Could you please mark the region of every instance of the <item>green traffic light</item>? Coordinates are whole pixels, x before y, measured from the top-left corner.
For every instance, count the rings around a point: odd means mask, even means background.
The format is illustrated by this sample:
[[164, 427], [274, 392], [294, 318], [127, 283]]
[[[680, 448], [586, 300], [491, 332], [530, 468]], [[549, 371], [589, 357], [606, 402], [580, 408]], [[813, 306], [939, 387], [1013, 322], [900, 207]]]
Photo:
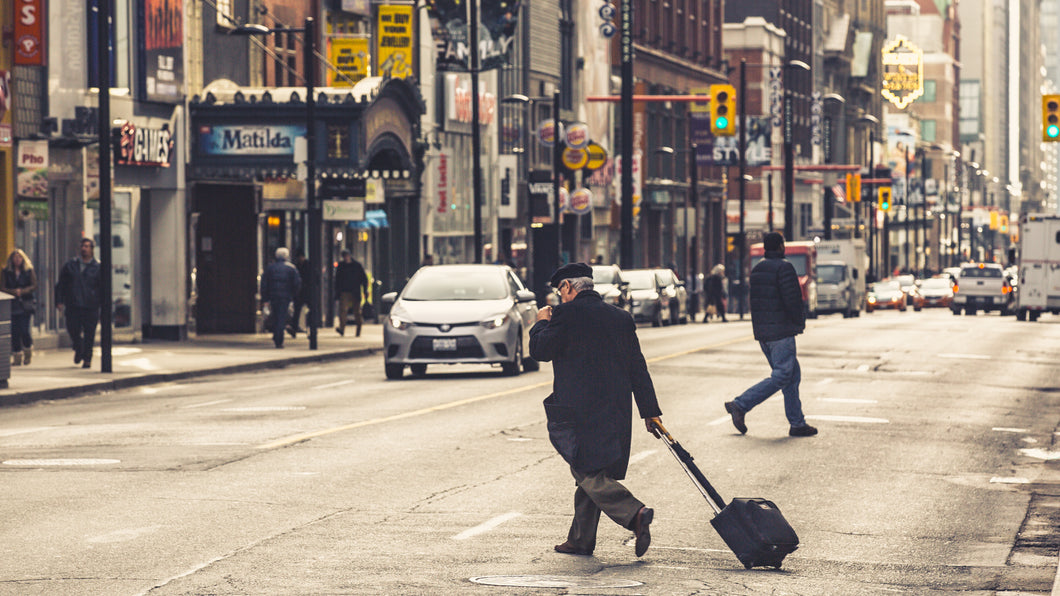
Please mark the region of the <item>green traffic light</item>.
[[716, 118], [715, 125], [716, 129], [728, 129], [729, 120], [725, 117], [720, 116]]
[[1055, 139], [1060, 137], [1060, 126], [1055, 124], [1051, 124], [1046, 129], [1046, 135], [1050, 138]]

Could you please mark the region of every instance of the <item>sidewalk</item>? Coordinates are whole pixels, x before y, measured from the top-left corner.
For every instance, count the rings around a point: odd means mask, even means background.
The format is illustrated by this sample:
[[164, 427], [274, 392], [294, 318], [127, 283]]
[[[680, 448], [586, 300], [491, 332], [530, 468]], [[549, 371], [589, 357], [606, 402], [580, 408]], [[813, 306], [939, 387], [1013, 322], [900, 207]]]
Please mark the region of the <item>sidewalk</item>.
[[[136, 344], [113, 344], [111, 352], [113, 373], [101, 374], [101, 356], [98, 330], [91, 370], [73, 362], [73, 351], [69, 348], [43, 349], [51, 342], [40, 341], [41, 349], [34, 349], [32, 365], [12, 366], [8, 389], [0, 389], [0, 408], [42, 400], [59, 399], [100, 392], [216, 374], [242, 372], [312, 362], [323, 362], [379, 354], [382, 350], [382, 325], [364, 325], [361, 337], [353, 337], [355, 329], [352, 325], [347, 328], [345, 337], [339, 336], [333, 328], [318, 329], [318, 350], [309, 350], [307, 336], [303, 333], [296, 338], [286, 337], [283, 349], [276, 349], [269, 334], [211, 335], [192, 337], [185, 341], [171, 342], [154, 340]], [[380, 376], [384, 372], [380, 356]]]

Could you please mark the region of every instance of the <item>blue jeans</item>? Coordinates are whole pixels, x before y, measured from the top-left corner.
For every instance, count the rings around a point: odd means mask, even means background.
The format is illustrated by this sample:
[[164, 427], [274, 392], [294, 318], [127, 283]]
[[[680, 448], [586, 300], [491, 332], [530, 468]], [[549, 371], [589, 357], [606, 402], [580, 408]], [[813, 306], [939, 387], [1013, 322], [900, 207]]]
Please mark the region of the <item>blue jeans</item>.
[[799, 385], [801, 381], [801, 372], [797, 358], [795, 337], [788, 337], [779, 340], [771, 341], [760, 341], [760, 346], [772, 370], [771, 375], [749, 388], [741, 395], [734, 400], [734, 404], [744, 412], [748, 412], [778, 391], [782, 391], [784, 398], [786, 416], [791, 426], [796, 427], [806, 425], [799, 395]]

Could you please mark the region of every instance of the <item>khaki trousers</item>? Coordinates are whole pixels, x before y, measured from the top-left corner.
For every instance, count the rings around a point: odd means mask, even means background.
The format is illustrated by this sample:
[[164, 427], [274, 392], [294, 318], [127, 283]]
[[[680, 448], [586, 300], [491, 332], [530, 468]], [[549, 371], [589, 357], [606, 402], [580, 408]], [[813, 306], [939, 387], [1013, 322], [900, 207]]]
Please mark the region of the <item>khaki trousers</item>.
[[575, 511], [569, 532], [567, 542], [579, 550], [590, 552], [595, 549], [597, 529], [601, 511], [622, 527], [631, 529], [636, 516], [644, 504], [634, 497], [630, 491], [616, 480], [608, 476], [606, 470], [586, 475], [571, 469], [577, 484], [574, 501]]
[[345, 331], [348, 311], [353, 308], [356, 327], [356, 335], [360, 336], [361, 330], [363, 323], [360, 301], [356, 299], [358, 297], [352, 292], [341, 292], [339, 299], [340, 306], [339, 311], [339, 329], [342, 334]]

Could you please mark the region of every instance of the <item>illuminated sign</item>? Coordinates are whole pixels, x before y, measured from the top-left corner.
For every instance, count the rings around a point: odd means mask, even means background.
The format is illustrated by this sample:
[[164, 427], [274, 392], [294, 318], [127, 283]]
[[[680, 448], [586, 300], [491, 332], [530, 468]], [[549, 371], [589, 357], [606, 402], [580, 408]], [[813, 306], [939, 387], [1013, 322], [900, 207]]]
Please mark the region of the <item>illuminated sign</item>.
[[882, 50], [883, 77], [882, 84], [882, 95], [899, 109], [903, 109], [923, 94], [924, 88], [923, 61], [923, 52], [907, 39], [899, 35], [893, 41], [886, 43]]
[[252, 156], [294, 156], [294, 138], [305, 136], [305, 126], [287, 125], [249, 125], [245, 126], [231, 125], [205, 125], [198, 128], [198, 148], [201, 155]]
[[174, 142], [172, 135], [166, 124], [160, 129], [137, 127], [131, 123], [125, 123], [117, 132], [118, 138], [115, 150], [117, 164], [124, 165], [169, 167], [170, 157]]

